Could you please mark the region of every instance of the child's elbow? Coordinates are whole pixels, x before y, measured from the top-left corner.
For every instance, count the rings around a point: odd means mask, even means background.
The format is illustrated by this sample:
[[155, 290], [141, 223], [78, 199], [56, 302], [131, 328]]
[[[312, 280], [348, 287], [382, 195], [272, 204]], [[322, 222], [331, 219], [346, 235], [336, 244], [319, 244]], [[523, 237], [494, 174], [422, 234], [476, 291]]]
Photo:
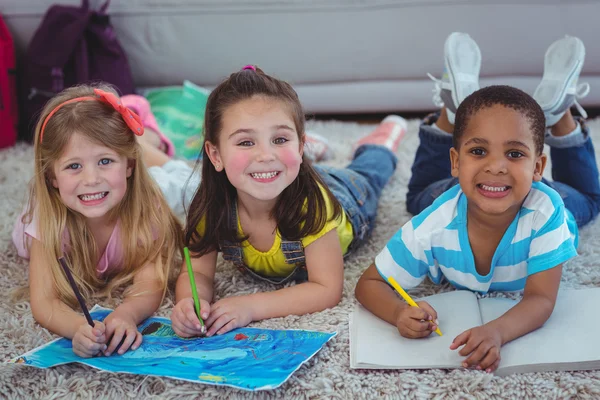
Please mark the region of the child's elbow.
[[340, 290], [335, 290], [330, 293], [329, 294], [326, 298], [324, 302], [324, 309], [332, 308], [336, 306], [341, 302], [342, 296], [342, 288], [338, 289]]
[[47, 308], [44, 304], [44, 302], [38, 301], [34, 301], [32, 298], [31, 303], [31, 309], [34, 320], [42, 327], [47, 328], [48, 317], [48, 313]]

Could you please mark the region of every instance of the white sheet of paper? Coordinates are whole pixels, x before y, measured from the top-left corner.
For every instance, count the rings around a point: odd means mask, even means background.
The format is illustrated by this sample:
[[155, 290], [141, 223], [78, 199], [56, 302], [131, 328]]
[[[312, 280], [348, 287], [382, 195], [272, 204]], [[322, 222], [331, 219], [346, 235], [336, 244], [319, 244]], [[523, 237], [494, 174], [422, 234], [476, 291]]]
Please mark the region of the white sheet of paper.
[[428, 338], [418, 339], [408, 339], [401, 336], [396, 327], [380, 319], [359, 305], [351, 315], [350, 328], [351, 368], [379, 368], [402, 369], [437, 368], [458, 368], [464, 358], [448, 348], [455, 337], [464, 331], [473, 327], [481, 325], [481, 318], [476, 297], [473, 293], [466, 291], [454, 291], [420, 299], [428, 302], [438, 313], [439, 326], [443, 336], [432, 333]]
[[[579, 290], [561, 290], [558, 295], [554, 311], [546, 323], [539, 329], [503, 346], [501, 352], [501, 363], [497, 375], [505, 375], [516, 372], [534, 371], [538, 372], [566, 370], [600, 368], [600, 321], [598, 309], [600, 302], [600, 290], [595, 288]], [[482, 318], [484, 323], [498, 318], [518, 302], [505, 299], [495, 298], [479, 299]]]

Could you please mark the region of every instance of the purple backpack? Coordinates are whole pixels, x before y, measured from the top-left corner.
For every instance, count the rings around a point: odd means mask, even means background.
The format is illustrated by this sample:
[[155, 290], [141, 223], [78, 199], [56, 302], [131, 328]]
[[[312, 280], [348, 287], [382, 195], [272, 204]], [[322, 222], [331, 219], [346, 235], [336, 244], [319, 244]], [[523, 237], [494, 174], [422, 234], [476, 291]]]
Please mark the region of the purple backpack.
[[101, 81], [113, 84], [122, 95], [134, 93], [133, 79], [126, 56], [117, 39], [106, 12], [109, 0], [97, 11], [89, 9], [89, 0], [82, 0], [81, 7], [54, 5], [49, 8], [29, 45], [22, 67], [21, 86], [21, 139], [32, 140], [35, 127], [41, 109], [49, 99], [62, 90], [76, 84]]

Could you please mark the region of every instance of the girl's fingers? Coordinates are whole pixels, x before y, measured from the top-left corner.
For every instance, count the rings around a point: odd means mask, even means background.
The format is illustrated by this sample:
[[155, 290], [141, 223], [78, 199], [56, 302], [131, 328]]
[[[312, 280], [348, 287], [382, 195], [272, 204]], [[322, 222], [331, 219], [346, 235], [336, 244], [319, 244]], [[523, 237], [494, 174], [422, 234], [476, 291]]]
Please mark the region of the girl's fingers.
[[234, 319], [229, 322], [220, 329], [217, 331], [217, 335], [220, 335], [228, 332], [238, 327], [237, 325], [237, 321]]
[[123, 327], [119, 325], [115, 331], [111, 338], [110, 343], [105, 353], [106, 356], [110, 356], [118, 346], [123, 338], [124, 332], [125, 331]]
[[136, 350], [140, 346], [143, 341], [143, 335], [139, 332], [137, 332], [135, 341], [134, 342], [131, 347], [132, 350]]
[[215, 322], [217, 320], [221, 317], [224, 313], [223, 309], [215, 308], [213, 309], [212, 309], [209, 316], [205, 321], [206, 326], [211, 327]]
[[[211, 324], [209, 325], [210, 327], [207, 333], [206, 332], [206, 336], [212, 336], [225, 325], [231, 321], [231, 317], [227, 314], [223, 314], [218, 318]], [[212, 313], [211, 316], [212, 318]]]
[[118, 350], [118, 354], [122, 355], [123, 354], [129, 349], [131, 345], [135, 340], [138, 332], [137, 329], [132, 328], [128, 328], [126, 331], [124, 339]]

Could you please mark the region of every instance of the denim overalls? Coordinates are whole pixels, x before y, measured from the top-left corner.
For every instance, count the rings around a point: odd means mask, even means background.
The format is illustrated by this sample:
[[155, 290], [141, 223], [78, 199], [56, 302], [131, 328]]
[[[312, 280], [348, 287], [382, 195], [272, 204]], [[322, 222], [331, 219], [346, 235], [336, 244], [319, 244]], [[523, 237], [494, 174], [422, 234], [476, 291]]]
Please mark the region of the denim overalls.
[[[390, 150], [382, 146], [368, 144], [358, 148], [350, 165], [343, 169], [319, 165], [314, 167], [335, 197], [340, 203], [351, 223], [353, 230], [354, 238], [349, 247], [347, 255], [370, 235], [373, 228], [376, 216], [378, 202], [383, 188], [395, 170], [397, 158]], [[262, 276], [244, 264], [241, 244], [227, 241], [223, 241], [219, 244], [225, 260], [230, 261], [241, 271], [259, 280], [277, 284], [281, 284], [291, 281], [306, 281], [308, 277], [305, 261], [304, 249], [301, 241], [290, 241], [281, 236], [281, 248], [288, 264], [299, 264], [289, 275], [282, 277]], [[235, 201], [230, 210], [231, 229], [237, 230], [237, 207]]]

